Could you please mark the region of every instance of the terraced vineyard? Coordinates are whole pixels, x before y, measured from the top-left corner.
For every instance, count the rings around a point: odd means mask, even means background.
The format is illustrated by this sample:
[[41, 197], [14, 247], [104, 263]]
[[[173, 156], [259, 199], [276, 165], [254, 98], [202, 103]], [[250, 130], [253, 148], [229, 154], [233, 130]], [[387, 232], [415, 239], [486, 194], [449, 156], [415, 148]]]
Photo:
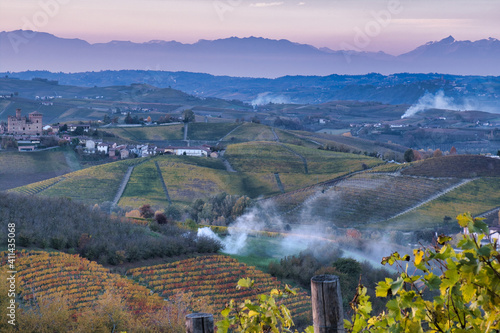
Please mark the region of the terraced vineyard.
[[61, 149], [51, 150], [25, 153], [0, 151], [0, 191], [14, 188], [36, 182], [62, 175], [79, 169], [79, 165], [69, 165], [65, 154], [74, 155], [74, 152]]
[[492, 158], [484, 156], [474, 155], [450, 155], [436, 158], [432, 158], [419, 161], [412, 163], [409, 167], [402, 171], [402, 174], [419, 176], [436, 177], [446, 177], [471, 178], [483, 176], [484, 177], [500, 177], [500, 159]]
[[[128, 168], [129, 161], [121, 161], [93, 167], [66, 174], [62, 177], [57, 177], [51, 180], [54, 182], [51, 187], [46, 185], [50, 181], [44, 181], [13, 189], [12, 192], [29, 193], [46, 186], [45, 190], [39, 192], [38, 195], [50, 197], [58, 197], [62, 196], [67, 197], [89, 204], [101, 203], [105, 201], [112, 201], [118, 190], [121, 182]], [[135, 163], [139, 162], [135, 159]]]
[[[275, 278], [252, 267], [241, 263], [234, 259], [227, 256], [216, 255], [212, 256], [201, 257], [184, 260], [167, 264], [136, 268], [127, 272], [132, 278], [164, 297], [168, 298], [173, 296], [180, 291], [193, 293], [193, 298], [200, 297], [207, 297], [216, 309], [217, 314], [224, 309], [226, 303], [231, 299], [240, 300], [251, 298], [257, 294], [266, 293], [282, 284]], [[311, 312], [310, 298], [305, 292], [301, 291], [297, 295], [284, 299], [283, 302], [291, 311], [294, 320], [310, 320]], [[248, 277], [255, 281], [255, 287], [259, 290], [247, 289], [236, 289], [238, 279]]]
[[428, 178], [401, 176], [389, 174], [363, 173], [355, 175], [340, 182], [322, 193], [318, 191], [296, 210], [291, 213], [291, 219], [297, 219], [300, 214], [300, 209], [308, 209], [318, 220], [330, 225], [332, 224], [339, 227], [355, 227], [365, 224], [383, 221], [403, 211], [416, 205], [434, 195], [460, 182], [460, 179], [446, 178]]
[[[35, 304], [38, 298], [52, 298], [56, 296], [65, 296], [69, 303], [70, 308], [77, 311], [91, 307], [105, 291], [112, 290], [120, 294], [132, 311], [139, 313], [146, 310], [160, 310], [165, 303], [162, 298], [156, 295], [152, 295], [148, 289], [116, 274], [111, 273], [101, 265], [78, 256], [59, 252], [29, 251], [21, 250], [17, 252], [16, 266], [18, 273], [16, 274], [21, 299], [29, 304]], [[3, 258], [8, 257], [3, 254]]]
[[331, 173], [352, 172], [361, 170], [365, 168], [370, 168], [384, 163], [382, 160], [362, 155], [335, 152], [324, 150], [307, 148], [299, 146], [286, 144], [288, 145], [285, 145], [306, 159], [309, 171], [309, 173]]
[[486, 177], [472, 181], [416, 209], [393, 220], [387, 222], [387, 224], [394, 225], [402, 229], [412, 230], [417, 225], [423, 228], [442, 224], [445, 216], [451, 217], [453, 222], [458, 214], [468, 211], [475, 215], [485, 212], [500, 206], [500, 177]]
[[34, 195], [39, 193], [65, 179], [65, 177], [54, 177], [56, 178], [51, 178], [46, 180], [30, 184], [16, 189], [10, 190], [7, 192], [17, 192], [23, 194], [30, 195]]
[[162, 186], [160, 176], [153, 161], [147, 163], [143, 163], [135, 167], [127, 184], [118, 204], [121, 206], [139, 207], [145, 204], [156, 205], [160, 204], [162, 206], [167, 205], [167, 198]]
[[275, 172], [286, 173], [305, 173], [303, 161], [295, 154], [278, 143], [270, 142], [248, 142], [246, 143], [236, 144], [228, 146], [226, 152], [225, 156], [237, 171], [246, 172], [275, 173]]
[[[165, 159], [159, 159], [158, 163], [170, 195], [173, 201], [190, 204], [198, 198], [203, 198], [223, 192], [230, 194], [245, 194], [248, 192], [242, 188], [244, 185], [242, 181], [250, 176], [245, 175], [241, 176], [223, 170], [176, 162], [172, 162], [169, 158]], [[249, 181], [255, 184], [261, 183], [258, 179], [253, 178]]]

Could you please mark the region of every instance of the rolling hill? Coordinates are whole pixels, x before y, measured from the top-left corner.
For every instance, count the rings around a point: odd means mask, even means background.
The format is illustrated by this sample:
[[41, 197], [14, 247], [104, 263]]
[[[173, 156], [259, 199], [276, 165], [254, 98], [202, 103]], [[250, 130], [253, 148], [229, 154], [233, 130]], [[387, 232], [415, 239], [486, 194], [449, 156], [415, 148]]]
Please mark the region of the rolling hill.
[[25, 153], [6, 151], [0, 152], [0, 191], [26, 185], [40, 181], [60, 176], [80, 169], [81, 167], [77, 160], [74, 151], [67, 149], [57, 149], [55, 150], [40, 151], [32, 153]]

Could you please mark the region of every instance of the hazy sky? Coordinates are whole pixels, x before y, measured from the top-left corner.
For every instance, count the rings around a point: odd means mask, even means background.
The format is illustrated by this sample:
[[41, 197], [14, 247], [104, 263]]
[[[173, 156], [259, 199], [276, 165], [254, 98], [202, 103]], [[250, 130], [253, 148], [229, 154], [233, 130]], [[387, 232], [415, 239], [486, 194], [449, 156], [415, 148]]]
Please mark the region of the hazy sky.
[[491, 37], [500, 38], [500, 1], [496, 0], [284, 0], [86, 0], [0, 0], [0, 30], [8, 31], [22, 28], [52, 33], [60, 37], [84, 39], [92, 43], [116, 40], [126, 40], [141, 42], [158, 39], [192, 43], [200, 39], [216, 39], [234, 36], [241, 37], [256, 36], [311, 44], [317, 47], [328, 47], [335, 50], [348, 48], [360, 51], [383, 51], [395, 55], [409, 51], [424, 43], [441, 39], [451, 35], [460, 40], [475, 40]]

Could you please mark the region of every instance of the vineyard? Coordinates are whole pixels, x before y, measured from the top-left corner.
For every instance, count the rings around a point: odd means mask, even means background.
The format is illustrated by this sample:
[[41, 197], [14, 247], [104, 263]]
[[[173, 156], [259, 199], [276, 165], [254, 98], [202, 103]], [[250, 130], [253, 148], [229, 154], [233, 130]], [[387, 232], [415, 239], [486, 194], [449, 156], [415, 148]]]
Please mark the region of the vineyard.
[[75, 154], [72, 152], [66, 152], [59, 149], [57, 150], [42, 151], [30, 153], [11, 152], [3, 151], [0, 155], [0, 190], [5, 190], [14, 188], [36, 182], [55, 177], [74, 171], [68, 164], [64, 153]]
[[234, 122], [232, 123], [190, 123], [188, 130], [188, 138], [191, 140], [203, 140], [214, 141], [222, 138], [228, 133], [240, 125]]
[[162, 187], [161, 181], [154, 162], [151, 161], [141, 164], [135, 167], [123, 193], [118, 205], [122, 206], [139, 207], [145, 204], [155, 205], [160, 204], [163, 206], [167, 204], [167, 200], [166, 195]]
[[410, 167], [402, 171], [402, 174], [409, 175], [429, 177], [452, 177], [463, 178], [486, 177], [500, 177], [500, 159], [496, 159], [484, 156], [474, 155], [450, 155], [434, 158], [426, 159], [412, 163]]
[[[169, 298], [180, 292], [192, 292], [193, 298], [204, 297], [215, 307], [217, 313], [224, 309], [227, 302], [231, 299], [240, 301], [244, 299], [253, 298], [254, 295], [268, 292], [272, 289], [282, 285], [275, 278], [252, 267], [241, 263], [230, 257], [218, 255], [194, 258], [166, 264], [132, 269], [127, 272], [132, 278], [165, 298]], [[297, 295], [284, 299], [283, 302], [291, 312], [294, 320], [310, 320], [311, 312], [310, 298], [305, 292], [301, 291]], [[236, 289], [239, 278], [248, 277], [255, 281], [255, 289]]]
[[62, 177], [58, 177], [52, 178], [38, 182], [23, 186], [23, 187], [7, 191], [10, 192], [17, 192], [23, 194], [30, 195], [34, 195], [39, 193], [65, 179], [65, 177], [61, 176]]
[[113, 134], [119, 137], [124, 140], [131, 141], [145, 141], [152, 140], [150, 141], [173, 140], [183, 140], [183, 125], [179, 124], [174, 125], [159, 126], [143, 127], [132, 127], [106, 128], [105, 131]]
[[453, 219], [459, 214], [463, 212], [468, 211], [475, 215], [485, 212], [500, 205], [500, 177], [485, 178], [477, 179], [462, 186], [408, 213], [388, 222], [392, 225], [396, 225], [402, 229], [413, 230], [415, 226], [424, 227], [431, 227], [437, 224], [442, 224], [445, 214]]
[[292, 149], [306, 159], [310, 173], [331, 173], [352, 172], [360, 170], [364, 168], [370, 168], [379, 165], [383, 163], [380, 159], [359, 155], [335, 152], [323, 150], [306, 148], [300, 146], [290, 145], [285, 145]]
[[232, 143], [236, 143], [252, 141], [275, 141], [275, 137], [271, 130], [268, 126], [252, 123], [243, 123], [240, 127], [233, 132], [229, 136], [225, 138], [223, 142], [228, 144]]
[[67, 174], [63, 177], [57, 177], [56, 179], [39, 182], [13, 189], [12, 192], [29, 193], [50, 197], [58, 197], [62, 196], [71, 198], [78, 201], [89, 204], [101, 203], [107, 201], [112, 201], [128, 168], [129, 160], [122, 162], [116, 162], [89, 168]]
[[293, 153], [278, 143], [268, 142], [249, 142], [247, 143], [236, 144], [228, 146], [225, 156], [237, 171], [248, 172], [273, 173], [277, 172], [284, 173], [304, 173], [304, 165], [301, 159]]
[[445, 178], [420, 178], [404, 176], [398, 176], [391, 174], [363, 173], [348, 178], [321, 192], [318, 191], [289, 215], [292, 220], [297, 220], [303, 211], [313, 213], [316, 219], [329, 225], [333, 224], [339, 227], [354, 227], [369, 223], [373, 223], [383, 221], [401, 212], [458, 183], [459, 179]]
[[[148, 289], [116, 274], [111, 273], [101, 265], [78, 256], [57, 252], [29, 251], [22, 250], [17, 252], [16, 265], [21, 300], [32, 306], [36, 304], [37, 299], [44, 298], [52, 298], [62, 296], [66, 298], [72, 310], [81, 311], [92, 306], [105, 291], [112, 291], [121, 295], [125, 300], [130, 310], [136, 313], [148, 310], [158, 310], [163, 306], [164, 302], [162, 298], [156, 295], [152, 295]], [[8, 256], [2, 255], [3, 259]]]

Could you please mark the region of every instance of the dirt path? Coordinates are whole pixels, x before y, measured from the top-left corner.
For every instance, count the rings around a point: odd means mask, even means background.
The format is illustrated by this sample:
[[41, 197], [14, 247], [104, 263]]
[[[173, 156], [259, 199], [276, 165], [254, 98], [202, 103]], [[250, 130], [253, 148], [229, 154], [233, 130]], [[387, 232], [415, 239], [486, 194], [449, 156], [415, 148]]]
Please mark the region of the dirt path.
[[285, 193], [285, 190], [283, 185], [280, 179], [279, 174], [280, 173], [276, 173], [274, 174], [279, 190], [280, 188], [281, 193]]
[[155, 161], [155, 163], [161, 182], [167, 199], [170, 204], [172, 203], [171, 199], [169, 195], [167, 187], [164, 181], [164, 179], [160, 168], [157, 161]]
[[235, 131], [243, 125], [240, 125], [236, 127], [221, 138], [218, 140], [217, 144], [218, 144], [224, 140], [224, 139], [230, 135]]
[[273, 134], [275, 138], [276, 143], [277, 142], [281, 142], [280, 141], [279, 137], [275, 131], [276, 130], [272, 127], [270, 127]]
[[308, 174], [308, 169], [307, 160], [300, 154], [296, 152], [291, 148], [285, 145], [286, 144], [281, 144], [284, 148], [288, 150], [298, 157], [303, 161], [305, 174]]
[[111, 207], [115, 207], [118, 203], [124, 191], [132, 173], [135, 167], [136, 166], [130, 166], [127, 171], [120, 185], [120, 187], [115, 197], [111, 206]]

